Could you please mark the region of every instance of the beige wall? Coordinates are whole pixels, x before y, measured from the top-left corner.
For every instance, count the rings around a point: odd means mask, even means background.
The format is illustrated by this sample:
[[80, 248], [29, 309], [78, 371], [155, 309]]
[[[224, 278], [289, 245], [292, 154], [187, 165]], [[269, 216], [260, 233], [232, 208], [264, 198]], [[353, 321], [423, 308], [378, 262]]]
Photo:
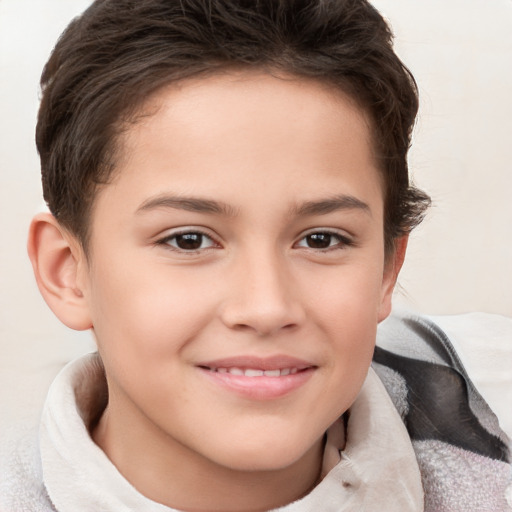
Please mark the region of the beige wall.
[[392, 21], [397, 38], [397, 49], [414, 73], [420, 86], [421, 107], [411, 159], [411, 166], [416, 182], [430, 192], [434, 200], [434, 207], [425, 223], [412, 238], [409, 256], [400, 281], [409, 297], [398, 299], [424, 312], [439, 313], [455, 313], [471, 311], [482, 311], [512, 315], [512, 0], [377, 0], [373, 3]]
[[[428, 219], [412, 238], [409, 258], [400, 281], [408, 297], [399, 294], [398, 301], [428, 313], [453, 313], [477, 310], [512, 315], [512, 174], [510, 152], [512, 144], [512, 0], [376, 0], [376, 4], [391, 20], [397, 35], [397, 48], [418, 79], [422, 100], [421, 116], [416, 132], [411, 164], [417, 183], [432, 194], [435, 205]], [[46, 339], [69, 346], [63, 339], [73, 337], [83, 343], [84, 338], [69, 333], [55, 321], [38, 295], [25, 253], [26, 230], [31, 217], [41, 206], [37, 156], [33, 145], [33, 132], [38, 100], [38, 75], [54, 41], [72, 15], [88, 4], [88, 0], [0, 0], [0, 217], [1, 221], [0, 254], [0, 341], [4, 355], [26, 343], [26, 352], [37, 358], [38, 351], [48, 350]], [[41, 349], [33, 346], [33, 339], [42, 339]]]

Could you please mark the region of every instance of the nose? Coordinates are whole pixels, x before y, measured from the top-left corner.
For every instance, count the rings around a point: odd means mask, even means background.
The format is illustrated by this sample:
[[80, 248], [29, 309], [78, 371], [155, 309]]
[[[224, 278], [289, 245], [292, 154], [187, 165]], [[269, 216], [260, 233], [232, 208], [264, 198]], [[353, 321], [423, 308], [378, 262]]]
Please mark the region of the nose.
[[300, 295], [297, 291], [291, 270], [284, 257], [279, 258], [276, 254], [260, 254], [241, 257], [226, 285], [227, 297], [221, 308], [220, 316], [224, 324], [231, 329], [253, 332], [261, 337], [273, 335], [283, 330], [290, 330], [301, 325], [305, 317]]

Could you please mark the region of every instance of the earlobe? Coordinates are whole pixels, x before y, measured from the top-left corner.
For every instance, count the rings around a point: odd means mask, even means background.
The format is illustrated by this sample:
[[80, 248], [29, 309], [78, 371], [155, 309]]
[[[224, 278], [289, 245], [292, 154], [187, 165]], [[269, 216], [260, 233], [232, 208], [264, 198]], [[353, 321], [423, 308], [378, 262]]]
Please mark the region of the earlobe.
[[384, 271], [381, 301], [379, 312], [378, 321], [380, 322], [387, 318], [391, 312], [392, 308], [392, 297], [399, 273], [404, 262], [408, 241], [408, 234], [396, 239], [393, 253], [387, 260]]
[[83, 252], [77, 241], [63, 229], [52, 215], [48, 213], [42, 213], [35, 216], [30, 227], [28, 242], [28, 252], [33, 268], [37, 284], [42, 295], [48, 305], [59, 319], [70, 328], [77, 330], [85, 330], [92, 327], [88, 304], [80, 285], [78, 276], [81, 265], [85, 264]]

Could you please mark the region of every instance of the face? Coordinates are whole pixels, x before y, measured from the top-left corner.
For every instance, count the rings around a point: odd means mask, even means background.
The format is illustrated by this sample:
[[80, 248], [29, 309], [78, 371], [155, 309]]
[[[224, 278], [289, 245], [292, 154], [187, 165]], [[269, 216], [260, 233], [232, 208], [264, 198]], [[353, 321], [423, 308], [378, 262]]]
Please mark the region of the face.
[[241, 471], [283, 468], [298, 461], [320, 441], [326, 429], [352, 404], [364, 380], [371, 360], [378, 322], [388, 314], [393, 277], [384, 264], [383, 221], [383, 192], [371, 149], [368, 123], [359, 109], [342, 94], [315, 82], [257, 74], [235, 73], [182, 83], [159, 92], [145, 107], [143, 114], [122, 139], [122, 155], [114, 181], [100, 190], [93, 210], [89, 260], [80, 267], [80, 279], [108, 379], [110, 399], [107, 411], [111, 425], [129, 423], [132, 443], [158, 444], [162, 452], [176, 450], [218, 465]]

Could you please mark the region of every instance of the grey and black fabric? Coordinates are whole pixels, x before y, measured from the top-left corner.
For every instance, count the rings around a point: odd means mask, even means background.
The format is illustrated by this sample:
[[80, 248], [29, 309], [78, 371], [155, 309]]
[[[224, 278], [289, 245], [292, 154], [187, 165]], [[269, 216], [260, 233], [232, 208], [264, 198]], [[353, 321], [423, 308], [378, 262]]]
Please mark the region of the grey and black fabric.
[[425, 317], [402, 317], [392, 316], [380, 328], [372, 365], [383, 382], [405, 424], [411, 438], [422, 476], [422, 481], [425, 493], [425, 512], [473, 511], [512, 511], [512, 469], [510, 451], [510, 441], [500, 427], [496, 417], [469, 378], [457, 354], [445, 333], [435, 324]]

